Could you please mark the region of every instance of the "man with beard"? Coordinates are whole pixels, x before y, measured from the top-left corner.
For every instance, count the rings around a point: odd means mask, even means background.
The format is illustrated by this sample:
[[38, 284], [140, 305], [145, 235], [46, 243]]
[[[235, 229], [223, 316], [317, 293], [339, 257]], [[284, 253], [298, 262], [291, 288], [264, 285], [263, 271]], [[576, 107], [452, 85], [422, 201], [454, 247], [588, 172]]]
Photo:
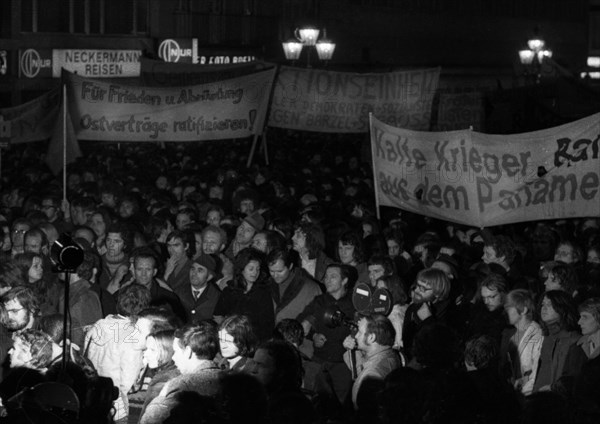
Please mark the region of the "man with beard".
[[353, 336], [348, 336], [344, 341], [344, 347], [349, 350], [344, 354], [344, 360], [351, 370], [353, 366], [350, 360], [350, 350], [357, 349], [356, 364], [357, 375], [352, 388], [352, 401], [355, 409], [359, 411], [359, 416], [365, 418], [369, 415], [367, 411], [371, 414], [376, 413], [376, 395], [383, 386], [383, 380], [393, 370], [402, 367], [402, 361], [400, 355], [392, 348], [395, 337], [395, 331], [391, 322], [383, 315], [375, 314], [371, 316], [364, 316], [357, 322], [357, 333]]
[[11, 289], [2, 297], [2, 304], [6, 317], [4, 321], [4, 325], [8, 330], [14, 332], [32, 328], [37, 329], [37, 319], [39, 312], [39, 301], [35, 296], [32, 290], [26, 287], [22, 287], [18, 286]]
[[415, 287], [412, 293], [412, 303], [407, 309], [403, 326], [403, 345], [407, 356], [411, 357], [414, 339], [417, 333], [428, 324], [436, 322], [440, 322], [448, 324], [452, 320], [453, 310], [453, 306], [449, 299], [450, 290], [451, 288], [450, 281], [444, 272], [438, 269], [432, 268], [426, 268], [417, 274]]
[[[3, 327], [11, 333], [27, 329], [37, 329], [38, 325], [37, 319], [39, 314], [39, 301], [31, 289], [22, 286], [18, 286], [11, 289], [3, 295], [2, 300], [3, 318], [2, 323]], [[2, 341], [0, 347], [1, 363], [4, 364], [8, 352], [12, 347], [12, 340], [2, 336]], [[3, 369], [0, 366], [0, 374]]]
[[501, 340], [502, 332], [507, 327], [507, 321], [504, 312], [504, 301], [508, 290], [506, 281], [502, 275], [496, 273], [492, 273], [483, 279], [479, 289], [480, 299], [472, 305], [467, 324], [465, 341], [478, 336], [485, 335], [490, 337], [499, 345]]
[[215, 283], [221, 290], [225, 288], [227, 284], [227, 282], [233, 279], [233, 261], [223, 253], [227, 243], [227, 234], [223, 229], [215, 225], [209, 225], [202, 230], [202, 253], [206, 255], [213, 255], [213, 257], [218, 259], [217, 264], [217, 270], [215, 279]]

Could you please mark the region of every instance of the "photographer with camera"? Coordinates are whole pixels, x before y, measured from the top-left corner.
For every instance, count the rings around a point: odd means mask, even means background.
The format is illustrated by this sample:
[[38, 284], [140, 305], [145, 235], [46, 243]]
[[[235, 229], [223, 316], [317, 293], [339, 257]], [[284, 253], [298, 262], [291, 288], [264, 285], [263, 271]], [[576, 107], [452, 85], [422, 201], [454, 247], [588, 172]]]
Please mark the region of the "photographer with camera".
[[[393, 348], [395, 337], [395, 330], [389, 319], [379, 314], [374, 314], [361, 317], [358, 322], [358, 330], [354, 336], [348, 335], [342, 345], [348, 350], [344, 355], [344, 360], [349, 369], [356, 368], [357, 376], [352, 387], [352, 402], [355, 409], [362, 413], [367, 413], [366, 416], [373, 416], [373, 409], [376, 405], [375, 395], [383, 385], [384, 378], [392, 371], [402, 366], [402, 361], [400, 356]], [[355, 364], [352, 363], [351, 352], [354, 348], [358, 350]]]
[[303, 312], [298, 316], [297, 320], [302, 323], [306, 337], [314, 342], [314, 350], [313, 363], [317, 367], [314, 385], [305, 388], [338, 402], [344, 404], [352, 383], [350, 371], [344, 363], [343, 358], [344, 350], [343, 341], [350, 333], [350, 328], [344, 325], [332, 326], [330, 320], [327, 319], [327, 311], [338, 310], [346, 317], [353, 317], [355, 312], [351, 297], [352, 287], [356, 280], [356, 272], [351, 266], [340, 264], [330, 264], [326, 269], [324, 281], [326, 293], [315, 297], [313, 301], [307, 305]]

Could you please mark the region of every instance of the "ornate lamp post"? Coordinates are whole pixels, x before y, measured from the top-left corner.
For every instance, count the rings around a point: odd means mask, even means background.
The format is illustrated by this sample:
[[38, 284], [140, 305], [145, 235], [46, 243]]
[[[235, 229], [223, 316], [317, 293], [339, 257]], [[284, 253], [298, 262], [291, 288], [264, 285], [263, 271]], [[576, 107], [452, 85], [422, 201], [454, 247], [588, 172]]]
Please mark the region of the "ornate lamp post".
[[294, 32], [294, 38], [282, 43], [282, 45], [286, 59], [292, 61], [298, 60], [303, 49], [306, 47], [307, 57], [307, 67], [311, 67], [310, 58], [312, 49], [315, 48], [319, 59], [325, 62], [330, 61], [335, 50], [336, 44], [327, 38], [325, 28], [323, 31], [323, 37], [319, 40], [320, 30], [313, 26], [298, 27]]
[[537, 36], [527, 41], [528, 48], [520, 50], [519, 53], [520, 62], [525, 68], [526, 75], [532, 75], [535, 79], [536, 83], [540, 83], [542, 66], [546, 58], [552, 58], [552, 51], [545, 48], [545, 41]]

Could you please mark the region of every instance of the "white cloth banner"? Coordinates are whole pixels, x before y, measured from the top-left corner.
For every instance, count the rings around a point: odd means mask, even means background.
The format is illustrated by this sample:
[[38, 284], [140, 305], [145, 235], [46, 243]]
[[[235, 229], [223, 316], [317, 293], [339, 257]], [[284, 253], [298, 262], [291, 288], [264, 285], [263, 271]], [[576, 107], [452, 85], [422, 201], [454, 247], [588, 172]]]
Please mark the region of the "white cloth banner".
[[489, 135], [468, 130], [445, 132], [418, 132], [388, 126], [371, 115], [371, 138], [378, 204], [394, 207], [444, 220], [480, 227], [485, 227], [533, 220], [600, 216], [600, 161], [599, 157], [600, 127], [600, 113], [574, 122], [545, 130], [513, 135]]

